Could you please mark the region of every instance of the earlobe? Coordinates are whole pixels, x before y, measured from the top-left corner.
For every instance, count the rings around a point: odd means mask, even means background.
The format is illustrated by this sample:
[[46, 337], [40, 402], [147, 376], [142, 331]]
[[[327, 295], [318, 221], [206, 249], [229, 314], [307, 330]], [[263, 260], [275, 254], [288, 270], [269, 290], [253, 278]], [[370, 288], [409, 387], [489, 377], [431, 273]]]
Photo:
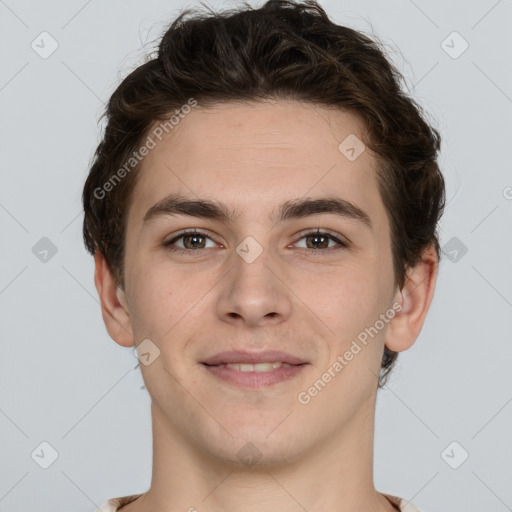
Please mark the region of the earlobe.
[[95, 275], [94, 279], [101, 305], [103, 319], [107, 330], [111, 338], [117, 343], [122, 346], [128, 347], [134, 345], [134, 340], [126, 298], [122, 289], [118, 287], [115, 279], [103, 255], [97, 250], [94, 255], [95, 263]]
[[420, 334], [433, 297], [438, 271], [438, 257], [434, 246], [428, 246], [423, 252], [421, 258], [415, 266], [408, 269], [406, 281], [401, 291], [397, 292], [402, 296], [402, 308], [389, 323], [386, 335], [385, 345], [391, 350], [398, 352], [406, 350], [412, 346]]

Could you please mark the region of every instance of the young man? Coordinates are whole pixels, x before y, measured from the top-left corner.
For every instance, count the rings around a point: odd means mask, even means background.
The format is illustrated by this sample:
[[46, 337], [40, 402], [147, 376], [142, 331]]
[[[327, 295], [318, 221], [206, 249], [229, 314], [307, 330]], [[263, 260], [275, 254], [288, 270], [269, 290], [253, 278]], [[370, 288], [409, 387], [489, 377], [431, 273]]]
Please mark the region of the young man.
[[440, 135], [426, 123], [419, 107], [400, 90], [400, 78], [377, 44], [356, 31], [332, 23], [318, 4], [271, 1], [259, 9], [180, 16], [162, 38], [157, 56], [131, 73], [113, 94], [107, 109], [108, 124], [84, 188], [84, 238], [96, 264], [95, 280], [108, 333], [122, 347], [137, 347], [143, 378], [152, 401], [153, 469], [151, 486], [147, 493], [109, 500], [102, 509], [111, 512], [241, 511], [380, 512], [417, 510], [405, 500], [376, 491], [372, 480], [375, 399], [399, 352], [408, 349], [420, 334], [433, 294], [440, 256], [436, 227], [444, 206], [444, 183], [436, 162]]

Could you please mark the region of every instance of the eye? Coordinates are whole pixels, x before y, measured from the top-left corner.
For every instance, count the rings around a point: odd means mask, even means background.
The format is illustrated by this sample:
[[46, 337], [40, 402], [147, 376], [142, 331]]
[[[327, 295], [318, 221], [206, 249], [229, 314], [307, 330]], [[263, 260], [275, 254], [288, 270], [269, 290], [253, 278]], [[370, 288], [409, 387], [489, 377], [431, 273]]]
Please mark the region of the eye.
[[[167, 248], [172, 251], [185, 252], [201, 249], [216, 247], [217, 245], [209, 236], [204, 233], [197, 230], [187, 230], [177, 235], [163, 244]], [[209, 240], [210, 245], [207, 244]]]
[[336, 249], [349, 247], [349, 243], [328, 232], [318, 230], [303, 233], [297, 245], [304, 239], [306, 245], [301, 247], [309, 251], [317, 252], [323, 249]]
[[[167, 241], [166, 240], [163, 244], [167, 249], [174, 252], [189, 253], [203, 249], [215, 248], [219, 245], [207, 234], [199, 230], [193, 229], [183, 231]], [[336, 236], [328, 232], [317, 230], [302, 233], [298, 242], [292, 245], [307, 250], [305, 251], [318, 253], [327, 250], [334, 250], [347, 248], [351, 245], [342, 237]]]

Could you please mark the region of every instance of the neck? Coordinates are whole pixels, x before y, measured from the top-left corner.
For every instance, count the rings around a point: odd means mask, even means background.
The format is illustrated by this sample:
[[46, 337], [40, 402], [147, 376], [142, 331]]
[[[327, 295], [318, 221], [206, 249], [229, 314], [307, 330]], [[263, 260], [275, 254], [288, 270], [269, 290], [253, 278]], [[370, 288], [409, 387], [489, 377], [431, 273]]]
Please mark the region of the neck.
[[321, 512], [332, 511], [341, 512], [370, 510], [381, 512], [396, 510], [384, 496], [376, 491], [373, 482], [373, 454], [375, 394], [359, 410], [343, 428], [325, 442], [325, 437], [319, 432], [318, 444], [312, 443], [307, 451], [303, 451], [286, 461], [264, 461], [251, 467], [245, 467], [236, 461], [222, 460], [199, 448], [177, 432], [159, 408], [152, 404], [153, 436], [153, 476], [150, 490], [130, 506], [123, 508], [123, 512], [134, 512], [138, 510], [158, 510], [162, 512], [181, 510], [191, 512], [216, 512], [220, 510], [243, 510], [247, 512], [261, 512], [271, 510]]

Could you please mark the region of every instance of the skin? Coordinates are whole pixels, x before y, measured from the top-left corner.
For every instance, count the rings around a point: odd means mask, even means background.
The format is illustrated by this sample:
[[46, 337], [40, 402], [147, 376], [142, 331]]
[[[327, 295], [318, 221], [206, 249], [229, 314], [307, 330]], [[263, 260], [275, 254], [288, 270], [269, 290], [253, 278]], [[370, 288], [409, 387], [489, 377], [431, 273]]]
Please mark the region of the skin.
[[[147, 493], [121, 510], [131, 512], [215, 511], [353, 512], [397, 510], [373, 485], [374, 414], [379, 371], [384, 345], [397, 352], [410, 348], [419, 335], [434, 293], [438, 261], [433, 247], [426, 248], [418, 265], [408, 269], [408, 279], [402, 291], [394, 284], [389, 221], [377, 187], [376, 159], [368, 148], [352, 162], [337, 147], [351, 133], [363, 139], [363, 125], [357, 115], [288, 100], [262, 103], [225, 103], [203, 110], [200, 104], [145, 157], [127, 217], [124, 290], [118, 287], [102, 255], [97, 252], [95, 281], [107, 330], [116, 343], [129, 348], [149, 338], [161, 352], [149, 366], [141, 364], [141, 371], [152, 402], [153, 440], [154, 445], [152, 486]], [[244, 390], [216, 379], [200, 363], [217, 352], [233, 349], [278, 349], [302, 357], [310, 363], [294, 378], [260, 390]], [[335, 195], [367, 212], [372, 228], [356, 219], [325, 213], [275, 223], [273, 215], [281, 203], [302, 197], [321, 198]], [[180, 215], [160, 215], [144, 223], [147, 210], [171, 193], [220, 201], [239, 214], [230, 222]], [[299, 402], [297, 394], [307, 389], [350, 348], [352, 341], [397, 302], [403, 309], [306, 405]], [[183, 254], [172, 252], [163, 244], [186, 227], [207, 231], [209, 238], [198, 240], [202, 247]], [[318, 228], [350, 242], [348, 248], [334, 243], [307, 251], [313, 238], [301, 234]], [[256, 239], [264, 252], [249, 264], [235, 250], [248, 235]], [[250, 441], [262, 455], [257, 464], [247, 468], [236, 454]], [[190, 239], [179, 239], [175, 245], [191, 248]]]

